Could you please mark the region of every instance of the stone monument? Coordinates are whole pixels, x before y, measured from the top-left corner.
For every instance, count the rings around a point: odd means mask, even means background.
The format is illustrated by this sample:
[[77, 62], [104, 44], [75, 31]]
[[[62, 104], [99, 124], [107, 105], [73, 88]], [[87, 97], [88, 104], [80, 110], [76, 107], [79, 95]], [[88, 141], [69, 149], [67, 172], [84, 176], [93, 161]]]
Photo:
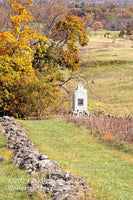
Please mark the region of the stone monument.
[[85, 89], [84, 88], [81, 82], [79, 82], [77, 86], [77, 88], [78, 89], [74, 90], [73, 97], [73, 113], [84, 113], [88, 115], [89, 115], [89, 113], [87, 109], [87, 90]]

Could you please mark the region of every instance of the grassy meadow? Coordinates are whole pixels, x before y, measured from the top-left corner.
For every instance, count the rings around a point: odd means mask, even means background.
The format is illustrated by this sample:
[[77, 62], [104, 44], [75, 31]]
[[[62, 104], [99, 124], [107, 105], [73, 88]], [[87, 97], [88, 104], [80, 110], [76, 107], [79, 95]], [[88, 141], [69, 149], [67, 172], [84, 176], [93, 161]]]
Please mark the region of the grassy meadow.
[[[64, 170], [67, 170], [76, 175], [84, 177], [91, 187], [92, 192], [92, 196], [96, 197], [101, 200], [133, 200], [133, 156], [131, 150], [129, 155], [126, 151], [115, 148], [108, 144], [103, 144], [91, 135], [89, 130], [83, 126], [76, 126], [73, 124], [60, 121], [48, 120], [45, 121], [20, 121], [29, 133], [29, 139], [31, 139], [39, 150], [44, 154], [48, 155], [52, 160], [56, 160]], [[55, 109], [56, 113], [66, 112], [67, 113], [72, 110], [72, 94], [77, 85], [80, 80], [88, 91], [88, 110], [92, 113], [102, 113], [122, 116], [127, 115], [133, 115], [133, 41], [125, 38], [118, 38], [118, 32], [111, 32], [110, 37], [104, 37], [105, 31], [99, 32], [98, 31], [96, 37], [94, 32], [90, 36], [90, 41], [88, 46], [80, 48], [79, 54], [82, 60], [79, 70], [65, 86], [69, 93], [66, 93], [63, 89], [61, 92], [61, 96]], [[28, 176], [25, 171], [19, 169], [11, 163], [11, 158], [9, 158], [5, 161], [0, 163], [0, 170], [1, 174], [0, 185], [0, 200], [26, 200], [30, 199], [25, 191], [10, 191], [11, 187], [15, 188], [20, 187], [26, 187], [27, 182], [31, 177]], [[0, 156], [10, 155], [10, 152], [5, 148], [6, 140], [4, 134], [0, 133]], [[61, 71], [66, 74], [66, 80], [71, 75], [66, 71]], [[16, 182], [22, 178], [24, 183]], [[36, 197], [32, 199], [40, 199]]]
[[[120, 116], [127, 115], [133, 115], [133, 108], [132, 104], [133, 100], [133, 41], [129, 40], [130, 39], [119, 38], [118, 35], [112, 33], [109, 37], [105, 37], [99, 33], [100, 34], [96, 36], [94, 35], [90, 37], [90, 41], [87, 47], [80, 48], [79, 54], [82, 60], [80, 68], [78, 73], [67, 83], [65, 87], [67, 88], [70, 93], [68, 94], [62, 90], [62, 96], [59, 100], [59, 103], [61, 106], [60, 110], [68, 112], [72, 110], [72, 95], [73, 91], [77, 86], [77, 84], [80, 80], [88, 91], [88, 110], [93, 113], [96, 112], [115, 115], [116, 114]], [[66, 72], [67, 79], [69, 76], [68, 72]]]
[[49, 155], [50, 159], [57, 161], [63, 169], [71, 172], [72, 174], [81, 176], [86, 177], [86, 181], [90, 184], [93, 196], [97, 197], [97, 199], [104, 200], [133, 200], [133, 156], [130, 154], [124, 153], [99, 142], [91, 135], [90, 136], [90, 131], [83, 126], [76, 126], [71, 123], [61, 122], [63, 121], [44, 120], [46, 121], [21, 121], [21, 122], [29, 133], [29, 137], [34, 143], [37, 148], [44, 154]]

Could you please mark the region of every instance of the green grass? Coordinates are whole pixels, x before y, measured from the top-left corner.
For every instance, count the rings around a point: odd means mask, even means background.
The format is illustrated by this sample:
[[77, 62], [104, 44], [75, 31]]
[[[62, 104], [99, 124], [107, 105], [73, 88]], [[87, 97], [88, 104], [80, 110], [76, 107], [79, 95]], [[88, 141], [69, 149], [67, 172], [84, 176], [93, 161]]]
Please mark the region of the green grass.
[[1, 152], [4, 148], [6, 143], [6, 136], [5, 138], [4, 134], [0, 133], [0, 146]]
[[111, 148], [105, 145], [100, 143], [90, 135], [88, 130], [83, 126], [76, 126], [70, 123], [63, 122], [50, 120], [45, 121], [21, 121], [21, 122], [30, 134], [29, 137], [34, 143], [41, 152], [50, 156], [50, 159], [55, 160], [60, 164], [62, 168], [80, 176], [87, 176], [92, 189], [95, 193], [98, 199], [105, 200], [133, 200], [133, 156]]
[[107, 33], [111, 33], [109, 34], [112, 35], [119, 36], [117, 35], [121, 32], [119, 31], [109, 31], [105, 29], [101, 29], [103, 30], [99, 30], [95, 32], [96, 31], [88, 30], [89, 37], [90, 36], [98, 35], [96, 36], [102, 35], [102, 36]]

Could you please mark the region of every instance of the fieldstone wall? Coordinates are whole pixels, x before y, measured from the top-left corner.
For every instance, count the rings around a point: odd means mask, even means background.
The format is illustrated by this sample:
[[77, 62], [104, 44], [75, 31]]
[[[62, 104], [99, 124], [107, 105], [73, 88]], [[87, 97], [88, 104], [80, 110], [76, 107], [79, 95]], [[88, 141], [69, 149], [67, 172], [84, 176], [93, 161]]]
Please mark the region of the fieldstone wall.
[[[5, 126], [5, 132], [7, 140], [7, 148], [12, 150], [13, 154], [12, 162], [14, 163], [20, 168], [25, 170], [32, 175], [36, 173], [40, 176], [40, 180], [35, 180], [31, 182], [28, 183], [28, 188], [34, 189], [36, 185], [36, 190], [40, 188], [44, 191], [49, 192], [51, 193], [51, 197], [50, 200], [74, 200], [79, 199], [83, 196], [85, 195], [84, 199], [89, 200], [87, 199], [92, 199], [87, 195], [89, 192], [87, 187], [85, 183], [81, 178], [77, 177], [73, 177], [70, 173], [62, 171], [60, 168], [59, 164], [55, 161], [50, 160], [48, 156], [41, 153], [38, 150], [34, 145], [32, 141], [28, 139], [28, 134], [19, 123], [15, 122], [14, 118], [13, 117], [3, 116], [5, 117], [0, 117], [0, 125]], [[45, 178], [41, 178], [42, 174], [45, 175]]]

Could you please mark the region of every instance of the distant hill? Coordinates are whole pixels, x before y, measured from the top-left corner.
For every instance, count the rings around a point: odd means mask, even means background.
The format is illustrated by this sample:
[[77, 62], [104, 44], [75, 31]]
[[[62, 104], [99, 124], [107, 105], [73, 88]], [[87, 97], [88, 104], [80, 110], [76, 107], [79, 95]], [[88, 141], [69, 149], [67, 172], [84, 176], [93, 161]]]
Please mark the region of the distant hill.
[[[109, 3], [113, 3], [123, 5], [133, 5], [133, 0], [87, 0], [87, 2], [98, 3], [105, 3], [103, 2]], [[85, 0], [83, 0], [83, 1], [84, 1]]]

